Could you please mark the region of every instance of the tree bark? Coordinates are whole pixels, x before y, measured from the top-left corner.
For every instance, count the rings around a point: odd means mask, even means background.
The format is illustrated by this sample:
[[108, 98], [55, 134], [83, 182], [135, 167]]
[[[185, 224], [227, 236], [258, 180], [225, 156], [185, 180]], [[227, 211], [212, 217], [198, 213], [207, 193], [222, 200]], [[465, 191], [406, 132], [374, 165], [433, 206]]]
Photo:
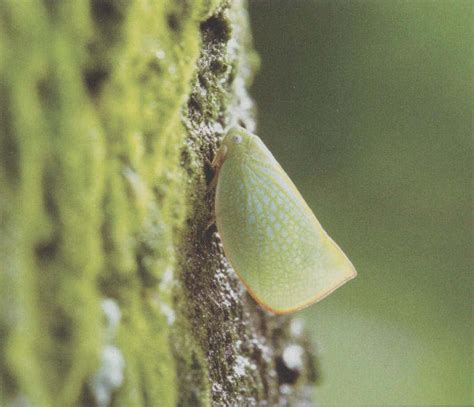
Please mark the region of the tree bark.
[[315, 377], [311, 345], [302, 330], [300, 320], [274, 316], [260, 309], [248, 295], [224, 257], [215, 226], [207, 229], [214, 205], [206, 187], [213, 175], [209, 164], [227, 127], [236, 123], [255, 128], [253, 105], [247, 91], [259, 61], [252, 47], [245, 1], [126, 1], [33, 2], [28, 0], [0, 4], [0, 291], [0, 404], [47, 406], [201, 406], [302, 405], [310, 402], [311, 384]]

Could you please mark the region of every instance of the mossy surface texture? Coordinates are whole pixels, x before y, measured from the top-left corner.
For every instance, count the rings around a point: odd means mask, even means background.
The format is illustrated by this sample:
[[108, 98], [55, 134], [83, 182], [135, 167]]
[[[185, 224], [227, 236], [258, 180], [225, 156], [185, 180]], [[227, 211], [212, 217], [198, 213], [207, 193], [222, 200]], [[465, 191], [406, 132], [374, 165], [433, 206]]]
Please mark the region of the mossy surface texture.
[[285, 383], [275, 363], [289, 340], [288, 319], [268, 317], [252, 303], [226, 263], [213, 230], [205, 231], [213, 208], [206, 186], [211, 175], [206, 166], [228, 124], [239, 122], [253, 129], [252, 104], [245, 91], [257, 62], [251, 48], [243, 2], [196, 1], [43, 1], [2, 1], [0, 13], [0, 402], [50, 406], [86, 405], [147, 406], [255, 404], [263, 400], [282, 402], [280, 386]]

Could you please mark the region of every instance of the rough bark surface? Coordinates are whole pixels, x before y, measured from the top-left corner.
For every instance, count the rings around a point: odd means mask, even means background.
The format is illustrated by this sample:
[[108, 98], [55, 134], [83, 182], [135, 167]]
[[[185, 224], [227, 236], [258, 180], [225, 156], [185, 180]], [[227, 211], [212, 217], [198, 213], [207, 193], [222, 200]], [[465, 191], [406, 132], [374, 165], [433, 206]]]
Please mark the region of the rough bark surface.
[[301, 330], [301, 321], [270, 315], [259, 308], [247, 294], [224, 257], [215, 228], [206, 229], [212, 214], [212, 198], [206, 189], [212, 174], [208, 165], [226, 128], [235, 122], [254, 129], [253, 104], [246, 92], [259, 61], [252, 48], [245, 1], [209, 1], [95, 0], [71, 2], [23, 1], [0, 4], [0, 283], [0, 404], [47, 406], [204, 406], [299, 405], [309, 403], [310, 384], [314, 376], [310, 345]]

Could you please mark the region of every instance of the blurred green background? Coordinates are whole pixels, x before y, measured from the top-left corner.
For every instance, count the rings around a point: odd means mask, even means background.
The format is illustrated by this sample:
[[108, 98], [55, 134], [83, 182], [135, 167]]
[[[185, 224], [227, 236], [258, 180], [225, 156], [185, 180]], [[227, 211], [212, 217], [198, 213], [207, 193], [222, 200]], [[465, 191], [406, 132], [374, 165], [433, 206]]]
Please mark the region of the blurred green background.
[[338, 1], [250, 0], [250, 13], [255, 44], [263, 64], [252, 90], [258, 106], [260, 135], [300, 189], [324, 226], [352, 260], [359, 273], [357, 278], [320, 303], [302, 312], [317, 342], [322, 378], [315, 390], [315, 400], [323, 405], [472, 404], [473, 345], [472, 300], [473, 239], [472, 176], [472, 118], [474, 93], [472, 79], [473, 1]]

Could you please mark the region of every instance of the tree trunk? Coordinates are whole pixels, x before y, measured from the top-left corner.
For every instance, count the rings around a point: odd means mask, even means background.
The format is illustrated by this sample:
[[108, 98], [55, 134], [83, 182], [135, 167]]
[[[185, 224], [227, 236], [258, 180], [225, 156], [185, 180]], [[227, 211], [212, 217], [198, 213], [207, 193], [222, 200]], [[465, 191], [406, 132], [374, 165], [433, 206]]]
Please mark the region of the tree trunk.
[[259, 308], [247, 294], [224, 257], [215, 227], [207, 228], [212, 215], [212, 198], [206, 189], [212, 174], [209, 163], [227, 126], [237, 123], [254, 128], [253, 104], [246, 91], [259, 62], [252, 48], [245, 1], [103, 0], [64, 2], [3, 1], [0, 7], [0, 345], [0, 405], [24, 406], [203, 406], [300, 405], [308, 402], [314, 374], [310, 345], [301, 330], [301, 321], [270, 315]]

